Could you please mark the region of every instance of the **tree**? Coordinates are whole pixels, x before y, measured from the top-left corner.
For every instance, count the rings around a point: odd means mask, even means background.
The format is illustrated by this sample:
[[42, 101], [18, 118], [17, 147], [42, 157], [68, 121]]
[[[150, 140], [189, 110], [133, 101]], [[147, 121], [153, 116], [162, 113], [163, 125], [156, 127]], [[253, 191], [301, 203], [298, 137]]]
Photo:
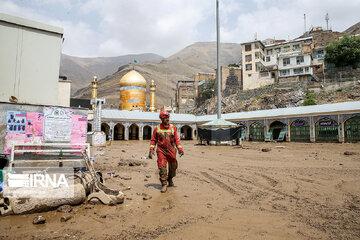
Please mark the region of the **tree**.
[[325, 48], [326, 54], [325, 59], [327, 62], [335, 64], [336, 67], [349, 66], [353, 66], [351, 67], [356, 68], [359, 66], [360, 60], [360, 37], [353, 36], [351, 37], [345, 35], [342, 39], [335, 41], [329, 45]]
[[315, 95], [311, 93], [307, 93], [306, 96], [306, 98], [302, 104], [302, 106], [304, 106], [317, 105], [314, 99], [315, 97]]

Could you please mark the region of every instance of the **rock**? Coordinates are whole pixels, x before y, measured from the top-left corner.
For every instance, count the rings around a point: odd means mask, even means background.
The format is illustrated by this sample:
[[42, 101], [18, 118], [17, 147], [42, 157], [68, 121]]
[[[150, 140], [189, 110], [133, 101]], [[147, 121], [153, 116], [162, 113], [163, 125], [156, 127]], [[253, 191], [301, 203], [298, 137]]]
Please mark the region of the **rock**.
[[121, 150], [123, 152], [127, 152], [125, 150]]
[[357, 153], [356, 152], [346, 151], [345, 150], [344, 155], [356, 155]]
[[104, 215], [100, 215], [100, 218], [106, 218], [108, 216]]
[[62, 222], [66, 222], [73, 217], [69, 215], [67, 216], [62, 216], [60, 220]]
[[63, 205], [59, 207], [58, 207], [57, 211], [59, 212], [68, 213], [72, 211], [72, 207], [69, 205]]
[[151, 175], [146, 175], [146, 178], [151, 178]]
[[129, 186], [125, 188], [121, 191], [131, 190], [131, 187]]
[[93, 209], [95, 207], [92, 205], [88, 205], [90, 206], [86, 206], [85, 209]]
[[126, 200], [132, 200], [132, 198], [131, 197], [127, 197]]
[[148, 181], [149, 180], [145, 178], [144, 181]]
[[146, 156], [142, 156], [141, 159], [145, 159], [144, 160], [148, 158], [144, 157]]
[[268, 152], [272, 150], [269, 148], [262, 148], [261, 151], [264, 152]]
[[143, 193], [142, 196], [143, 194], [143, 200], [148, 200], [152, 198], [153, 197], [147, 194]]
[[45, 224], [46, 220], [47, 219], [43, 216], [35, 216], [33, 220], [33, 224]]
[[132, 154], [132, 158], [135, 158], [137, 156], [133, 155]]

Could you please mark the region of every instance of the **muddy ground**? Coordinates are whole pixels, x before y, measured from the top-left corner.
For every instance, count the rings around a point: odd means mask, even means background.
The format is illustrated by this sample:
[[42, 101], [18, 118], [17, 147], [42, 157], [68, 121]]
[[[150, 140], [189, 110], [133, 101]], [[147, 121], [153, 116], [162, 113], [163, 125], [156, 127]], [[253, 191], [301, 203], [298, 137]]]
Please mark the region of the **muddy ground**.
[[[200, 146], [191, 141], [182, 141], [185, 154], [179, 161], [178, 175], [174, 179], [175, 186], [162, 195], [160, 191], [156, 161], [142, 158], [148, 154], [149, 141], [128, 141], [126, 142], [114, 142], [111, 146], [101, 149], [92, 149], [95, 156], [95, 167], [104, 173], [107, 186], [124, 190], [126, 197], [124, 204], [113, 206], [93, 205], [84, 204], [73, 207], [73, 211], [67, 214], [54, 211], [43, 213], [47, 221], [45, 225], [33, 225], [32, 220], [36, 214], [0, 217], [0, 238], [5, 239], [277, 239], [360, 239], [360, 144], [304, 143], [244, 143], [244, 149], [237, 146]], [[60, 222], [60, 218], [65, 215], [72, 215], [68, 222]], [[150, 195], [151, 199], [143, 201], [143, 193]], [[344, 155], [345, 151], [355, 152], [355, 155]], [[270, 148], [270, 152], [263, 152], [262, 148]], [[107, 173], [114, 173], [113, 178]]]

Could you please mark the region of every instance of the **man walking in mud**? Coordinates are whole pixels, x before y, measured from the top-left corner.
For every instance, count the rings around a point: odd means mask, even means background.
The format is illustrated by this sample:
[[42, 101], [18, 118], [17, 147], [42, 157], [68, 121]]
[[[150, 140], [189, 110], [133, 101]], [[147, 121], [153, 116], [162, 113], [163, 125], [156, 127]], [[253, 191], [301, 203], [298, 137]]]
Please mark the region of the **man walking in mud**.
[[[157, 146], [158, 167], [159, 169], [160, 181], [162, 185], [161, 191], [162, 193], [166, 192], [167, 188], [167, 183], [169, 187], [175, 186], [172, 180], [176, 173], [177, 166], [176, 153], [176, 147], [178, 150], [180, 158], [184, 153], [179, 140], [176, 127], [169, 123], [169, 119], [170, 115], [167, 111], [162, 111], [160, 114], [160, 118], [162, 123], [155, 127], [153, 133], [150, 144], [149, 158], [152, 159], [155, 149], [156, 144]], [[167, 174], [167, 162], [169, 166]]]

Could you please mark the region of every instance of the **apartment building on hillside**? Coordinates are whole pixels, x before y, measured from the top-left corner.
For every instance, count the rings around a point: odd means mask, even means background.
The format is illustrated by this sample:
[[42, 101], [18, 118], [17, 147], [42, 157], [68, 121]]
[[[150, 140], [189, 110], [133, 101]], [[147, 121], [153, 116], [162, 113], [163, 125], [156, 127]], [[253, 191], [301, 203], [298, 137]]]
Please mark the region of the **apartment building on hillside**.
[[245, 43], [241, 44], [242, 50], [242, 70], [243, 78], [242, 76], [243, 85], [243, 89], [245, 90], [257, 88], [266, 85], [274, 83], [275, 78], [265, 78], [267, 77], [261, 78], [260, 73], [265, 70], [265, 45], [261, 41], [257, 40], [256, 41], [250, 42]]
[[257, 88], [277, 82], [287, 81], [293, 78], [300, 80], [304, 79], [313, 74], [312, 65], [312, 53], [313, 55], [312, 37], [291, 40], [293, 41], [281, 41], [265, 45], [259, 40], [242, 44], [243, 87], [244, 90]]

